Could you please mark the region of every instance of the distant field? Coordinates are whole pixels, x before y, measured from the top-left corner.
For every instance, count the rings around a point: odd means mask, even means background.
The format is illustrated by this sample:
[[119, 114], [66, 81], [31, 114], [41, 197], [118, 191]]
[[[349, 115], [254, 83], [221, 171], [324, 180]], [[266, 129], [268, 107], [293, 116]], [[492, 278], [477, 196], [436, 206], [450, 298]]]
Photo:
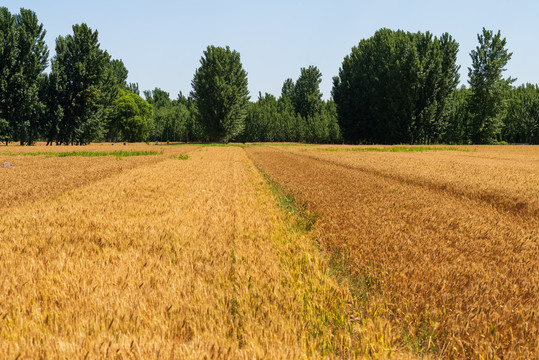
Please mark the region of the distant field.
[[232, 146], [117, 144], [96, 144], [82, 147], [56, 146], [0, 147], [0, 164], [9, 163], [0, 173], [0, 354], [8, 358], [283, 358], [534, 358], [539, 351], [539, 146], [397, 146], [355, 146], [284, 144], [253, 144]]

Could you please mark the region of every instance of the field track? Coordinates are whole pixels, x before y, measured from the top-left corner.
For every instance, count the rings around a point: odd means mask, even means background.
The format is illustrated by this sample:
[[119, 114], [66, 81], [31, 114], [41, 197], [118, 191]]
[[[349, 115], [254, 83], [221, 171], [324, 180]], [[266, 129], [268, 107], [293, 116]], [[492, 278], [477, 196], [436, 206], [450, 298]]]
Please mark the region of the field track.
[[[330, 254], [340, 254], [358, 283], [356, 292], [363, 296], [366, 308], [380, 308], [379, 313], [391, 320], [394, 337], [412, 348], [428, 350], [441, 357], [473, 358], [477, 357], [532, 358], [539, 353], [539, 266], [538, 222], [539, 166], [536, 158], [521, 157], [523, 164], [496, 159], [490, 160], [492, 175], [483, 173], [485, 154], [442, 152], [405, 154], [391, 153], [378, 154], [322, 151], [313, 147], [255, 147], [246, 149], [250, 156], [264, 172], [288, 191], [313, 214], [318, 218], [316, 228], [323, 247]], [[497, 169], [504, 166], [529, 168], [529, 173], [505, 173], [510, 182], [498, 183], [504, 174], [496, 173]], [[468, 168], [461, 169], [443, 162], [450, 157], [453, 164], [470, 162], [470, 155], [477, 157]], [[452, 171], [448, 173], [439, 171], [445, 166]]]

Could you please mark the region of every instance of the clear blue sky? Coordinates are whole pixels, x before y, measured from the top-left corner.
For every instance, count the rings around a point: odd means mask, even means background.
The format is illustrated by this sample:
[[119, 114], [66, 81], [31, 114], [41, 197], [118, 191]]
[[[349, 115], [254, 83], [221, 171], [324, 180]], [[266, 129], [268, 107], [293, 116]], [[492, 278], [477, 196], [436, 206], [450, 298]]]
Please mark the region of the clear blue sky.
[[502, 32], [513, 55], [506, 74], [518, 78], [517, 83], [539, 83], [539, 1], [464, 0], [442, 1], [361, 1], [276, 0], [208, 1], [176, 1], [102, 0], [84, 1], [2, 0], [0, 6], [7, 6], [11, 12], [18, 12], [20, 6], [34, 11], [47, 30], [46, 40], [53, 57], [56, 37], [72, 33], [71, 25], [84, 22], [98, 31], [100, 43], [112, 56], [123, 60], [129, 72], [128, 82], [139, 82], [140, 91], [160, 87], [175, 98], [180, 90], [187, 95], [191, 89], [191, 81], [204, 49], [209, 45], [228, 46], [240, 52], [243, 65], [248, 73], [249, 87], [252, 99], [256, 99], [259, 91], [279, 95], [285, 78], [297, 79], [301, 67], [316, 65], [324, 75], [321, 87], [325, 99], [330, 97], [333, 76], [337, 75], [343, 59], [360, 40], [371, 36], [382, 27], [412, 31], [430, 31], [437, 36], [448, 31], [460, 45], [458, 62], [461, 67], [461, 83], [467, 84], [467, 69], [470, 65], [469, 53], [477, 44], [477, 35], [483, 27]]

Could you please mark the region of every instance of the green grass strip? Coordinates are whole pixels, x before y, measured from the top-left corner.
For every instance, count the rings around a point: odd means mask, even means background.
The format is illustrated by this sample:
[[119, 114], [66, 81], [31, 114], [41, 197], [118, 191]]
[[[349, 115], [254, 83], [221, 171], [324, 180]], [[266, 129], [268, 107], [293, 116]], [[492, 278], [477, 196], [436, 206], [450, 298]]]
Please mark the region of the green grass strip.
[[245, 145], [237, 143], [209, 143], [207, 144], [201, 144], [202, 147], [236, 147], [245, 148]]
[[172, 159], [181, 160], [187, 160], [189, 159], [189, 155], [187, 154], [178, 154], [180, 155], [175, 155], [171, 156]]
[[471, 150], [454, 147], [437, 147], [415, 146], [395, 146], [391, 147], [383, 147], [377, 148], [373, 147], [359, 148], [318, 148], [314, 151], [322, 151], [337, 152], [341, 151], [362, 152], [414, 152], [437, 151], [455, 151], [468, 152]]
[[107, 152], [74, 151], [70, 152], [22, 152], [18, 153], [10, 152], [1, 152], [0, 155], [9, 156], [35, 156], [58, 157], [69, 157], [73, 156], [86, 157], [101, 157], [105, 156], [126, 157], [134, 156], [157, 155], [161, 154], [164, 152], [150, 151], [113, 151]]

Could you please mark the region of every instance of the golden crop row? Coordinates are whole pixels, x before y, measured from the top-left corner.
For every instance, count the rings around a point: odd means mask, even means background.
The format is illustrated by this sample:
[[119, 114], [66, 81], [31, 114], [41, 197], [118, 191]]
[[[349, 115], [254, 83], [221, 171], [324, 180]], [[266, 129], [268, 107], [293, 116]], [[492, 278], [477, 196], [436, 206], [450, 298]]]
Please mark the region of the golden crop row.
[[[354, 294], [364, 303], [364, 316], [374, 314], [388, 320], [391, 325], [391, 342], [420, 354], [431, 354], [445, 358], [532, 358], [539, 353], [539, 225], [537, 213], [539, 179], [536, 153], [525, 148], [521, 150], [513, 148], [506, 155], [501, 149], [481, 148], [474, 152], [443, 152], [391, 153], [340, 151], [328, 151], [315, 147], [300, 147], [258, 146], [247, 149], [250, 157], [275, 181], [283, 186], [318, 219], [315, 228], [323, 248], [349, 269]], [[522, 212], [507, 199], [523, 203]], [[386, 328], [378, 328], [379, 337], [388, 335]]]
[[539, 218], [539, 146], [469, 146], [451, 147], [437, 146], [436, 149], [452, 149], [447, 151], [403, 152], [355, 152], [362, 147], [332, 146], [301, 147], [296, 146], [288, 148], [290, 151], [317, 159], [331, 162], [384, 176], [396, 181], [418, 185], [464, 197], [483, 201], [501, 210], [505, 210], [520, 216], [530, 215]]

